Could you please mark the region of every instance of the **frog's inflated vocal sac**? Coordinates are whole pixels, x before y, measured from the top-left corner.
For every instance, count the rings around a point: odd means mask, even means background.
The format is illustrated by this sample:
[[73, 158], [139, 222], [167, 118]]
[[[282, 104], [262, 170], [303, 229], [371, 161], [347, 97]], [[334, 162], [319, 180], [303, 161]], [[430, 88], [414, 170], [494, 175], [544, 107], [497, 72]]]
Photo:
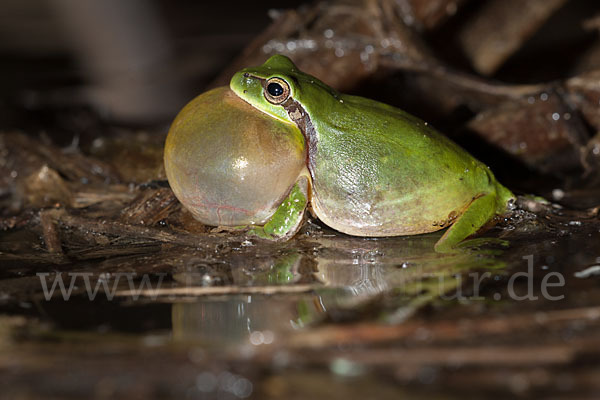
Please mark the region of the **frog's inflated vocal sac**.
[[394, 107], [368, 99], [339, 93], [314, 77], [302, 72], [286, 56], [274, 55], [260, 67], [247, 68], [235, 74], [230, 83], [231, 90], [251, 106], [276, 122], [298, 130], [304, 138], [306, 150], [306, 165], [288, 194], [271, 217], [263, 225], [254, 227], [250, 233], [270, 239], [290, 238], [300, 227], [307, 204], [311, 205], [313, 213], [328, 226], [350, 235], [374, 237], [421, 234], [449, 227], [434, 247], [439, 251], [449, 250], [464, 239], [475, 233], [496, 216], [506, 212], [514, 195], [496, 180], [489, 168], [421, 120]]

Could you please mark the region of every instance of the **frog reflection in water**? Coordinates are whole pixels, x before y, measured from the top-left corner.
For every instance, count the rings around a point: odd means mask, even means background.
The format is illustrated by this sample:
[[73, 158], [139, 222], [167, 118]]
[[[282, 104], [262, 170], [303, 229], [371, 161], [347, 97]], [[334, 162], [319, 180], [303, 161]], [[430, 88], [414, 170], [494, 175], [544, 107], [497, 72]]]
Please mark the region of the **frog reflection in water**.
[[[236, 73], [231, 80], [230, 89], [258, 113], [291, 132], [303, 137], [306, 149], [304, 166], [268, 219], [253, 226], [251, 234], [274, 240], [290, 238], [299, 229], [308, 203], [314, 215], [327, 225], [349, 235], [375, 237], [421, 234], [449, 227], [435, 245], [436, 251], [448, 251], [499, 215], [506, 213], [515, 196], [497, 181], [489, 168], [421, 120], [394, 107], [365, 98], [338, 93], [314, 77], [302, 72], [286, 56], [274, 55], [260, 67], [246, 68]], [[165, 156], [167, 173], [170, 182], [175, 179], [170, 170], [167, 150]], [[172, 127], [166, 144], [169, 150], [169, 141], [176, 133]], [[202, 221], [211, 225], [216, 221]]]

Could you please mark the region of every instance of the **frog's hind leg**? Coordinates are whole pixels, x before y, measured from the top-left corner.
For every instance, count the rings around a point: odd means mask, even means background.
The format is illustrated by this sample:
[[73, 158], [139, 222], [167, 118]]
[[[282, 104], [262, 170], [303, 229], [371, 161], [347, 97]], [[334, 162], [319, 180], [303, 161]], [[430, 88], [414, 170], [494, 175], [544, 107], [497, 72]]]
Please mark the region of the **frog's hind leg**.
[[475, 233], [489, 221], [493, 218], [496, 213], [496, 208], [497, 197], [495, 193], [482, 195], [476, 198], [469, 204], [465, 210], [455, 221], [434, 246], [435, 252], [450, 252], [456, 245], [469, 236]]
[[267, 222], [262, 226], [256, 226], [249, 230], [247, 234], [270, 240], [286, 240], [292, 237], [301, 227], [308, 201], [308, 179], [303, 176], [298, 179], [288, 195]]

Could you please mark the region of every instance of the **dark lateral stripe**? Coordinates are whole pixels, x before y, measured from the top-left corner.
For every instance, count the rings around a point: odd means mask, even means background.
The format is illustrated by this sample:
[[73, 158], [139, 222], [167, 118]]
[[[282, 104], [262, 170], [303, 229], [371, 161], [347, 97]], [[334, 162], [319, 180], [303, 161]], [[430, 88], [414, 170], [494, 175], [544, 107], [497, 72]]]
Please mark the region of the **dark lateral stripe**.
[[300, 104], [291, 97], [282, 104], [287, 113], [290, 118], [296, 125], [303, 135], [308, 146], [307, 157], [307, 165], [312, 178], [314, 181], [315, 158], [317, 150], [317, 138], [316, 131], [308, 114]]

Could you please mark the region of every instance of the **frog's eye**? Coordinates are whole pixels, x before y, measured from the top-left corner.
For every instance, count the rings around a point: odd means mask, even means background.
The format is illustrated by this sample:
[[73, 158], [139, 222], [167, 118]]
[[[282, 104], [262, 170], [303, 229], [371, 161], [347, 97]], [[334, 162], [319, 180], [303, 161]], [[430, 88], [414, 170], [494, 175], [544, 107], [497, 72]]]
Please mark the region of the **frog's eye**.
[[264, 93], [265, 98], [271, 103], [277, 105], [282, 103], [286, 101], [290, 94], [290, 88], [287, 82], [280, 78], [271, 78], [266, 81]]

